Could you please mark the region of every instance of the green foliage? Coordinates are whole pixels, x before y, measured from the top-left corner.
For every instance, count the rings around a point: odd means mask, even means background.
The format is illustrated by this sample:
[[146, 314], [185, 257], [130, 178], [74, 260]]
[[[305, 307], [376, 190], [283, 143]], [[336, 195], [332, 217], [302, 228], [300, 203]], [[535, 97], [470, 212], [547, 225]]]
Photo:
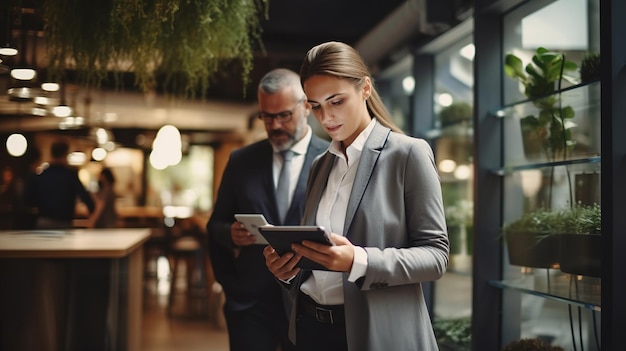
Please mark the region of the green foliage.
[[439, 114], [439, 118], [441, 122], [442, 126], [446, 126], [464, 121], [471, 120], [473, 113], [471, 105], [465, 102], [456, 102], [442, 109]]
[[508, 54], [505, 58], [504, 69], [506, 75], [517, 80], [524, 85], [524, 93], [539, 110], [538, 115], [531, 115], [524, 117], [521, 121], [522, 133], [531, 133], [533, 140], [541, 140], [542, 148], [550, 160], [554, 160], [560, 156], [565, 159], [567, 149], [572, 149], [575, 144], [570, 129], [577, 126], [571, 121], [576, 114], [571, 106], [560, 107], [560, 95], [554, 94], [562, 79], [574, 84], [578, 82], [576, 75], [578, 67], [574, 62], [566, 60], [563, 54], [551, 52], [541, 46], [532, 57], [532, 61], [525, 66], [520, 58], [512, 54]]
[[253, 62], [253, 46], [260, 43], [260, 14], [267, 16], [268, 0], [156, 0], [150, 1], [128, 0], [105, 0], [93, 1], [71, 0], [45, 0], [43, 11], [48, 49], [49, 68], [53, 78], [62, 78], [67, 70], [76, 70], [81, 83], [90, 86], [99, 86], [112, 71], [117, 80], [122, 72], [133, 72], [136, 86], [144, 91], [155, 88], [157, 77], [162, 78], [162, 88], [168, 92], [184, 95], [194, 95], [196, 91], [205, 92], [213, 75], [224, 65], [236, 61], [241, 64], [241, 78], [247, 85]]
[[454, 226], [464, 226], [472, 223], [473, 219], [473, 202], [465, 199], [458, 199], [454, 205], [448, 206], [445, 208], [445, 212], [446, 222], [449, 227]]
[[544, 209], [539, 209], [525, 214], [516, 220], [504, 226], [504, 232], [517, 232], [542, 233], [546, 235], [557, 233], [584, 234], [601, 234], [601, 209], [598, 204], [584, 205], [579, 203], [569, 208], [551, 211]]
[[441, 320], [436, 320], [433, 324], [434, 333], [439, 344], [453, 344], [459, 346], [464, 349], [469, 349], [471, 346], [471, 319], [461, 319]]
[[557, 346], [553, 346], [541, 340], [537, 339], [522, 339], [520, 340], [514, 341], [508, 344], [503, 347], [502, 351], [564, 351], [563, 347]]

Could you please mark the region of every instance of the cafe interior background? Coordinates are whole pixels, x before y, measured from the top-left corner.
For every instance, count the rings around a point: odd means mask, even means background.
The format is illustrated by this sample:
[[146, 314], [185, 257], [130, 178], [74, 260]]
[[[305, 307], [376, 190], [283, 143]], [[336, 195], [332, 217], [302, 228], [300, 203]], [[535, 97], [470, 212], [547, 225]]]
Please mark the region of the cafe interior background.
[[[625, 291], [617, 268], [622, 259], [612, 250], [625, 244], [613, 231], [626, 225], [615, 211], [626, 206], [607, 187], [624, 174], [623, 166], [614, 169], [600, 161], [600, 154], [624, 156], [624, 143], [613, 137], [613, 130], [623, 124], [624, 103], [613, 97], [626, 89], [623, 79], [614, 78], [613, 59], [625, 58], [617, 36], [626, 29], [615, 20], [626, 13], [620, 0], [499, 0], [470, 1], [462, 0], [324, 1], [256, 0], [241, 1], [208, 24], [204, 15], [214, 14], [213, 2], [157, 1], [143, 9], [148, 17], [123, 16], [133, 1], [99, 2], [97, 7], [90, 2], [51, 0], [8, 0], [0, 8], [0, 132], [0, 164], [13, 166], [18, 177], [30, 167], [32, 150], [39, 149], [43, 162], [49, 159], [49, 145], [59, 137], [69, 140], [73, 152], [70, 158], [88, 189], [97, 190], [97, 176], [103, 166], [114, 168], [119, 209], [122, 214], [154, 208], [165, 217], [182, 218], [193, 216], [208, 219], [222, 170], [232, 150], [264, 137], [263, 125], [256, 120], [256, 82], [269, 69], [280, 66], [297, 70], [307, 49], [326, 40], [339, 40], [354, 45], [371, 67], [378, 88], [394, 118], [407, 134], [427, 139], [433, 147], [442, 182], [451, 244], [450, 269], [442, 280], [427, 285], [430, 308], [442, 343], [458, 349], [494, 350], [511, 341], [523, 338], [538, 338], [571, 349], [595, 350], [617, 345], [625, 307], [616, 296]], [[566, 296], [510, 283], [555, 274], [556, 269], [521, 268], [508, 262], [500, 228], [523, 203], [527, 211], [542, 195], [542, 173], [553, 164], [511, 161], [510, 153], [523, 147], [504, 122], [510, 110], [520, 111], [527, 100], [522, 85], [504, 75], [504, 56], [512, 52], [528, 63], [539, 46], [561, 53], [579, 65], [589, 52], [603, 53], [601, 75], [585, 85], [579, 82], [562, 88], [584, 96], [575, 136], [587, 148], [571, 163], [584, 164], [582, 172], [598, 175], [585, 185], [587, 196], [606, 206], [603, 214], [602, 290], [599, 277], [589, 299]], [[14, 69], [34, 69], [34, 78], [15, 78]], [[63, 11], [70, 5], [77, 7], [73, 17]], [[314, 132], [324, 136], [313, 117]], [[110, 31], [103, 23], [129, 32]], [[517, 186], [512, 179], [521, 166]], [[151, 22], [146, 20], [150, 15], [161, 16]], [[14, 56], [6, 48], [18, 49]], [[180, 5], [175, 15], [172, 4]]]

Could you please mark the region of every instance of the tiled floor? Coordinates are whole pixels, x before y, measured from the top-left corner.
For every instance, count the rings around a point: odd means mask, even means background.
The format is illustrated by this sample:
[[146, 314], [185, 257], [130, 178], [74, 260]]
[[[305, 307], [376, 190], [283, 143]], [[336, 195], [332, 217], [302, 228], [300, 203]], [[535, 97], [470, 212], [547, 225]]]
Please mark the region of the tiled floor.
[[166, 262], [161, 261], [159, 265], [160, 278], [153, 278], [145, 280], [144, 295], [144, 317], [142, 323], [142, 351], [228, 351], [228, 340], [219, 305], [220, 294], [214, 295], [213, 303], [200, 290], [192, 292], [191, 296], [187, 296], [184, 290], [184, 281], [179, 281], [177, 286], [181, 287], [176, 294], [171, 314], [168, 314], [167, 309], [169, 285]]

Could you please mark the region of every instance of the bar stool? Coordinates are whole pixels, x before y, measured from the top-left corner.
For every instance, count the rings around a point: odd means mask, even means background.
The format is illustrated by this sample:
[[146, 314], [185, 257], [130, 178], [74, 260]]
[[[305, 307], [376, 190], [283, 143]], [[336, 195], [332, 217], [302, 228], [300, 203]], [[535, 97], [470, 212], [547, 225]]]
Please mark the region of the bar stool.
[[214, 279], [208, 258], [206, 247], [206, 237], [204, 229], [184, 218], [180, 223], [167, 230], [169, 234], [169, 242], [167, 253], [171, 268], [169, 292], [167, 310], [168, 315], [172, 316], [178, 294], [180, 275], [183, 268], [185, 275], [185, 294], [186, 312], [195, 315], [206, 315], [212, 294], [212, 287]]

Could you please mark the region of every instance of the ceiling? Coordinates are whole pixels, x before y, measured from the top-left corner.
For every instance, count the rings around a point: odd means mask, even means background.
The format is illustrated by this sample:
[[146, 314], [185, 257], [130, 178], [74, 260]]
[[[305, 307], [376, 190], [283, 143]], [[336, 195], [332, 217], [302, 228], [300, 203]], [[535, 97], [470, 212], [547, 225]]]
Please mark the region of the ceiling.
[[[459, 20], [469, 8], [471, 1], [463, 0], [315, 0], [269, 0], [268, 17], [262, 20], [262, 42], [264, 49], [256, 53], [249, 86], [244, 89], [240, 79], [234, 79], [230, 76], [218, 77], [209, 89], [208, 98], [201, 101], [193, 100], [176, 100], [155, 94], [142, 94], [132, 89], [104, 89], [87, 93], [78, 86], [67, 92], [70, 104], [92, 124], [105, 125], [112, 129], [157, 129], [164, 124], [175, 124], [182, 130], [201, 131], [205, 133], [229, 132], [246, 129], [256, 108], [256, 83], [265, 72], [276, 67], [285, 67], [298, 71], [302, 59], [309, 48], [326, 41], [333, 40], [345, 42], [357, 48], [374, 72], [390, 64], [410, 46], [414, 46], [444, 31]], [[58, 129], [58, 118], [32, 115], [32, 103], [11, 101], [5, 92], [9, 87], [8, 73], [0, 71], [0, 131]], [[22, 7], [33, 9], [23, 11], [23, 25], [33, 28], [45, 38], [39, 9], [43, 0], [22, 0]], [[38, 50], [37, 62], [45, 62], [45, 48]], [[0, 28], [6, 28], [6, 17], [0, 20]]]

